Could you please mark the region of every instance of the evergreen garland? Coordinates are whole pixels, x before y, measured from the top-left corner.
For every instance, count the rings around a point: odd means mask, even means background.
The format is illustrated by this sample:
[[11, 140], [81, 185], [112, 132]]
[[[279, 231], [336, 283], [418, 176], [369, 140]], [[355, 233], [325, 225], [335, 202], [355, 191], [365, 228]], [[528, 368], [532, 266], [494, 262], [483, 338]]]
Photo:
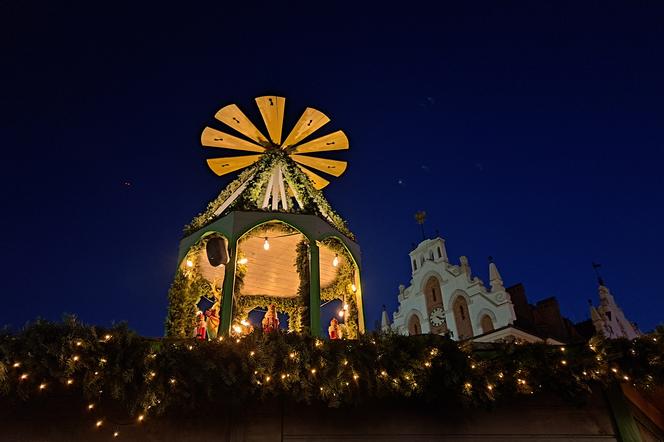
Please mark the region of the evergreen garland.
[[[299, 207], [293, 195], [287, 192], [290, 197], [288, 213], [297, 213], [318, 215], [325, 219], [334, 227], [349, 238], [354, 239], [353, 235], [348, 228], [346, 223], [332, 208], [323, 195], [321, 191], [315, 189], [310, 180], [284, 152], [279, 150], [269, 150], [264, 153], [259, 161], [238, 175], [214, 200], [210, 202], [205, 210], [194, 218], [191, 223], [184, 227], [184, 237], [188, 236], [217, 219], [235, 210], [252, 211], [264, 211], [261, 207], [267, 183], [270, 177], [272, 168], [277, 165], [281, 166], [284, 173], [284, 178], [297, 192], [300, 196], [303, 208]], [[247, 182], [245, 190], [222, 213], [215, 215], [216, 210], [245, 182]]]
[[296, 402], [322, 402], [332, 406], [355, 406], [377, 400], [409, 400], [421, 403], [483, 406], [521, 394], [531, 395], [544, 391], [553, 392], [581, 404], [593, 385], [627, 382], [646, 393], [664, 387], [664, 335], [661, 330], [630, 341], [595, 339], [589, 343], [565, 346], [538, 344], [461, 344], [439, 335], [402, 336], [391, 334], [363, 335], [357, 340], [327, 341], [296, 333], [273, 332], [265, 335], [259, 330], [241, 339], [228, 339], [209, 342], [192, 339], [149, 339], [140, 337], [122, 324], [109, 329], [84, 325], [70, 317], [61, 322], [36, 321], [17, 334], [0, 332], [0, 401], [37, 400], [45, 395], [78, 395], [101, 408], [122, 406], [130, 414], [158, 415], [169, 411], [178, 413], [195, 412], [203, 407], [245, 403], [273, 397], [283, 397]]

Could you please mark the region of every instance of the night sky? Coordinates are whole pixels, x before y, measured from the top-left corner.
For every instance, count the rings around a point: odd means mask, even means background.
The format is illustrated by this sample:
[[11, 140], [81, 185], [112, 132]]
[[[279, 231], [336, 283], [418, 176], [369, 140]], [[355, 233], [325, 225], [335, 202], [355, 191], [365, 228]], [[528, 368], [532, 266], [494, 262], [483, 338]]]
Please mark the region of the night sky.
[[182, 229], [232, 178], [218, 178], [207, 167], [204, 159], [224, 151], [201, 148], [199, 138], [204, 125], [214, 124], [213, 114], [225, 104], [236, 103], [256, 122], [260, 121], [252, 98], [271, 93], [287, 97], [287, 130], [307, 105], [318, 108], [333, 118], [320, 134], [342, 129], [349, 135], [351, 150], [328, 155], [349, 161], [348, 171], [323, 191], [335, 209], [346, 219], [361, 244], [367, 325], [373, 327], [384, 304], [394, 311], [398, 284], [410, 282], [408, 253], [421, 236], [412, 214], [427, 211], [426, 234], [444, 236], [452, 262], [466, 254], [476, 275], [488, 282], [487, 256], [493, 256], [507, 285], [524, 282], [531, 302], [556, 295], [564, 314], [577, 322], [588, 318], [587, 299], [597, 300], [597, 285], [591, 262], [600, 262], [605, 280], [629, 318], [646, 331], [663, 321], [664, 190], [661, 165], [664, 155], [664, 4], [660, 2], [401, 2], [396, 9], [384, 2], [369, 6], [331, 2], [270, 2], [268, 6], [242, 1], [172, 8], [166, 2], [148, 6], [90, 2], [65, 7], [56, 2], [9, 1], [0, 6], [1, 87], [0, 91], [1, 201], [0, 323], [17, 328], [34, 318], [58, 319], [67, 311], [87, 322], [104, 325], [124, 321], [143, 335], [163, 335], [167, 291], [173, 276]]

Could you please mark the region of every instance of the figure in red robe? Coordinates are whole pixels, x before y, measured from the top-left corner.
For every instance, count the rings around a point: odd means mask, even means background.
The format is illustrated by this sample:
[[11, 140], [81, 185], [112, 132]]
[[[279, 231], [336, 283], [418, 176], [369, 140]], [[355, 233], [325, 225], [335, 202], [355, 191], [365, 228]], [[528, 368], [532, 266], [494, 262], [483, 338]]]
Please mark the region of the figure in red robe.
[[200, 311], [197, 312], [196, 320], [195, 337], [198, 339], [202, 340], [206, 340], [206, 323], [204, 314]]
[[276, 307], [274, 304], [270, 304], [266, 313], [262, 321], [263, 332], [268, 333], [279, 329], [279, 321], [278, 316], [276, 311]]
[[337, 319], [336, 318], [332, 318], [330, 322], [330, 326], [328, 328], [329, 338], [332, 340], [337, 340], [342, 338], [342, 331]]

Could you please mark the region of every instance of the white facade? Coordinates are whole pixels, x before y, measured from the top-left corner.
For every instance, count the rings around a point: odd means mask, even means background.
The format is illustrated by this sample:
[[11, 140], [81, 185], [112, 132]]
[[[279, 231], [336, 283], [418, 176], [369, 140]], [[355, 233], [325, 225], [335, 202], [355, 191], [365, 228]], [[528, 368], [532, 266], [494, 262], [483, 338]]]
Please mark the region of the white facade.
[[451, 264], [448, 259], [444, 239], [436, 238], [422, 241], [410, 254], [412, 277], [409, 287], [399, 286], [399, 309], [393, 315], [393, 323], [388, 325], [386, 316], [382, 321], [383, 329], [391, 328], [396, 332], [404, 335], [426, 333], [449, 334], [455, 340], [472, 338], [513, 324], [516, 319], [514, 308], [509, 295], [506, 291], [497, 268], [493, 262], [489, 263], [490, 289], [486, 288], [482, 280], [472, 274], [467, 258], [462, 256], [459, 265]]
[[596, 308], [591, 305], [590, 310], [591, 317], [594, 327], [598, 334], [603, 335], [607, 338], [622, 338], [633, 339], [639, 336], [640, 333], [634, 324], [627, 320], [622, 310], [616, 303], [614, 298], [610, 291], [604, 284], [600, 278], [599, 293], [600, 305]]

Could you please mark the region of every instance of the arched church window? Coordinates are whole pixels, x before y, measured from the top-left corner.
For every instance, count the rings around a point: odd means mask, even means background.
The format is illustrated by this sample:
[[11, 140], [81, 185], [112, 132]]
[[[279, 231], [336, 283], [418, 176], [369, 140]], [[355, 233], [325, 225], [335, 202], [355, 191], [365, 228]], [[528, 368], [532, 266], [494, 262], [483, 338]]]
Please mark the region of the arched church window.
[[464, 296], [457, 296], [453, 304], [454, 317], [457, 329], [457, 335], [459, 339], [467, 339], [473, 336], [472, 324], [468, 312], [468, 305]]
[[441, 249], [440, 247], [437, 247], [437, 252], [438, 258], [442, 258], [442, 254]]
[[408, 329], [409, 335], [418, 335], [422, 333], [421, 328], [421, 326], [419, 318], [416, 314], [412, 314], [408, 322]]
[[436, 292], [435, 288], [432, 288], [432, 299], [435, 303], [437, 301], [436, 296]]
[[494, 326], [493, 322], [491, 318], [488, 314], [486, 314], [481, 317], [480, 323], [483, 333], [488, 333], [494, 330]]

